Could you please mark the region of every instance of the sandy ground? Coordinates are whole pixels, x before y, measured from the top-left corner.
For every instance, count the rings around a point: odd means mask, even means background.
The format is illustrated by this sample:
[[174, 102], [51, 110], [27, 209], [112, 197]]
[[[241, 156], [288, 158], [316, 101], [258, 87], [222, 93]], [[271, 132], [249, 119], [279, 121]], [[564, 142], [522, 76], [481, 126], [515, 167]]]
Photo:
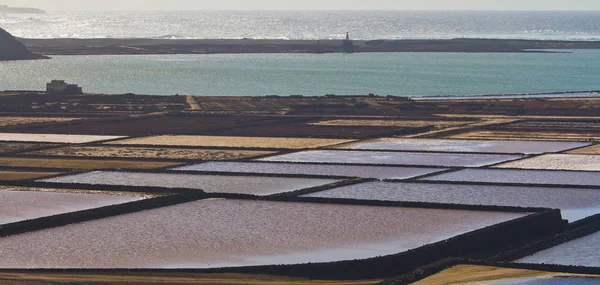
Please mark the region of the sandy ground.
[[[503, 268], [469, 265], [460, 265], [451, 268], [440, 273], [417, 282], [413, 283], [415, 285], [482, 285], [505, 280], [514, 280], [532, 278], [536, 278], [563, 277], [567, 276], [572, 277], [592, 277], [588, 275], [581, 275], [535, 271], [516, 269]], [[600, 276], [594, 276], [600, 280]]]
[[215, 136], [183, 136], [159, 136], [133, 139], [111, 142], [107, 144], [142, 145], [153, 145], [176, 146], [195, 146], [218, 147], [256, 148], [284, 148], [291, 149], [314, 148], [344, 143], [350, 142], [354, 140], [334, 139], [322, 139], [300, 138], [282, 138], [260, 137], [237, 137]]
[[10, 157], [0, 157], [0, 165], [7, 167], [7, 166], [14, 167], [32, 167], [55, 168], [84, 169], [117, 169], [121, 168], [132, 169], [151, 169], [175, 166], [182, 163], [168, 162], [149, 162], [114, 160], [81, 160], [59, 159], [22, 158]]
[[38, 178], [52, 176], [60, 174], [61, 173], [45, 172], [18, 172], [4, 171], [0, 171], [0, 180], [6, 180], [11, 181], [22, 180]]
[[328, 121], [322, 121], [310, 124], [310, 125], [323, 126], [358, 126], [391, 127], [421, 127], [433, 125], [437, 127], [446, 127], [457, 126], [467, 124], [471, 122], [449, 121], [439, 121], [409, 120], [330, 120]]
[[172, 285], [203, 284], [226, 285], [337, 285], [369, 285], [378, 283], [380, 280], [356, 281], [327, 281], [260, 275], [226, 274], [166, 274], [162, 275], [156, 274], [137, 275], [131, 274], [112, 275], [84, 274], [68, 274], [18, 273], [0, 273], [0, 283], [4, 285], [49, 285], [72, 284], [92, 284], [96, 285], [121, 284], [134, 284], [138, 285], [147, 284], [165, 284]]
[[600, 141], [600, 134], [574, 133], [541, 132], [499, 131], [474, 131], [470, 132], [451, 136], [448, 138], [463, 139], [483, 139], [506, 140], [558, 140], [562, 141], [566, 140], [577, 141]]
[[554, 170], [569, 170], [592, 171], [600, 171], [600, 156], [594, 155], [557, 154], [548, 154], [527, 159], [511, 162], [496, 166], [494, 168], [508, 168], [531, 169]]
[[585, 154], [596, 155], [600, 155], [600, 145], [595, 145], [590, 147], [574, 150], [567, 153], [571, 154]]
[[175, 159], [214, 160], [229, 160], [259, 156], [275, 153], [274, 152], [262, 151], [226, 150], [179, 149], [167, 148], [122, 147], [102, 146], [73, 146], [69, 147], [32, 152], [26, 153], [32, 155], [65, 156], [92, 157], [112, 157], [135, 158], [152, 158]]

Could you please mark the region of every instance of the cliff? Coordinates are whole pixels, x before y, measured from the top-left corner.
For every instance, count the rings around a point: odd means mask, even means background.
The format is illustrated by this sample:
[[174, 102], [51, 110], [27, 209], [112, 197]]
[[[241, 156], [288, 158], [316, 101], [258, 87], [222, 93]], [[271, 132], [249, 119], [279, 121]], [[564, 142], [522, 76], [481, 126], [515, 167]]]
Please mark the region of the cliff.
[[47, 59], [47, 57], [37, 54], [33, 53], [27, 49], [24, 45], [9, 33], [4, 30], [0, 27], [0, 60], [17, 60], [40, 59]]

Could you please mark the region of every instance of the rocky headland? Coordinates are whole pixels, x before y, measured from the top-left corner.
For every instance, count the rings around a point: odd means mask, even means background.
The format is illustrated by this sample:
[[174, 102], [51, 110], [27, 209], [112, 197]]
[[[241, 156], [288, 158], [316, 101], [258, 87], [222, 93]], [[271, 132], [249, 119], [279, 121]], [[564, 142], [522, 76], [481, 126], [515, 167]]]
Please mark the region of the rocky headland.
[[39, 54], [33, 53], [18, 40], [9, 33], [1, 28], [0, 29], [0, 61], [7, 60], [20, 60], [43, 59], [49, 58]]

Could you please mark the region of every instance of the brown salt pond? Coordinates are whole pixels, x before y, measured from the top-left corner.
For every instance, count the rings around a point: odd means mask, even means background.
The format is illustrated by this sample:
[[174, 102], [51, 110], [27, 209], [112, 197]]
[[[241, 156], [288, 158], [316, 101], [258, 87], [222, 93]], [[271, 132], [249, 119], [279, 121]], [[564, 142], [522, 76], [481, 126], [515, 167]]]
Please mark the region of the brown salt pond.
[[50, 168], [86, 169], [153, 169], [179, 165], [183, 163], [158, 161], [110, 160], [104, 159], [100, 160], [86, 159], [78, 159], [42, 158], [10, 157], [0, 157], [0, 165], [4, 166], [19, 167]]
[[62, 156], [93, 157], [112, 157], [135, 158], [150, 158], [173, 159], [215, 160], [229, 160], [254, 157], [263, 155], [274, 154], [274, 152], [262, 151], [230, 150], [199, 149], [181, 148], [166, 148], [144, 147], [123, 147], [101, 146], [68, 146], [70, 147], [59, 148], [48, 150], [30, 152], [26, 154], [31, 155]]
[[316, 123], [310, 123], [310, 125], [321, 126], [346, 126], [350, 127], [361, 126], [386, 127], [402, 127], [406, 128], [417, 127], [433, 126], [440, 127], [450, 127], [468, 124], [473, 122], [467, 121], [440, 121], [418, 120], [360, 120], [344, 119], [342, 120], [333, 120], [314, 122]]
[[498, 130], [490, 131], [482, 130], [480, 131], [476, 131], [460, 134], [450, 136], [450, 138], [457, 139], [477, 139], [500, 140], [521, 140], [544, 141], [588, 141], [593, 140], [597, 141], [600, 140], [600, 134], [596, 133], [574, 133], [543, 131], [502, 131]]
[[0, 153], [4, 153], [15, 152], [25, 151], [35, 149], [43, 148], [47, 147], [60, 146], [60, 144], [56, 144], [34, 143], [16, 143], [4, 142], [0, 142]]
[[347, 144], [339, 148], [347, 149], [374, 150], [420, 151], [457, 152], [505, 153], [517, 153], [534, 154], [552, 152], [557, 152], [586, 146], [592, 143], [570, 142], [555, 142], [513, 141], [491, 140], [459, 140], [437, 139], [413, 139], [391, 138], [383, 138], [364, 142]]
[[433, 166], [448, 167], [479, 167], [517, 159], [521, 157], [517, 155], [475, 154], [432, 153], [392, 152], [328, 150], [317, 150], [313, 151], [306, 151], [258, 159], [261, 161], [280, 162], [330, 163], [347, 164], [397, 165]]
[[4, 238], [0, 238], [2, 253], [0, 268], [201, 268], [302, 263], [361, 259], [398, 253], [402, 252], [492, 225], [523, 217], [524, 213], [488, 212], [346, 205], [335, 205], [238, 200], [203, 200], [39, 231]]
[[14, 181], [32, 179], [40, 178], [45, 177], [52, 176], [60, 174], [61, 173], [53, 172], [32, 172], [12, 171], [0, 171], [0, 180], [10, 181]]
[[6, 191], [2, 190], [0, 193], [0, 224], [5, 224], [54, 215], [119, 204], [140, 200], [142, 197], [117, 195], [55, 192], [21, 191]]
[[521, 259], [516, 262], [520, 263], [552, 264], [559, 265], [595, 267], [600, 267], [600, 232], [568, 242], [546, 250], [537, 253], [531, 256]]
[[160, 136], [138, 138], [112, 142], [109, 144], [138, 145], [152, 145], [175, 146], [193, 146], [216, 147], [253, 148], [277, 148], [290, 149], [313, 148], [339, 144], [353, 141], [354, 140], [334, 139], [298, 138], [255, 137], [218, 136], [204, 136], [182, 135], [174, 136], [170, 135]]
[[12, 126], [28, 124], [43, 123], [51, 123], [66, 122], [80, 120], [83, 118], [77, 118], [55, 117], [20, 117], [10, 116], [8, 117], [0, 117], [0, 127]]
[[403, 167], [365, 166], [337, 165], [311, 164], [275, 163], [259, 162], [208, 162], [200, 164], [175, 168], [173, 170], [194, 171], [248, 173], [275, 174], [294, 174], [317, 175], [366, 178], [387, 179], [406, 179], [446, 170], [441, 168], [425, 168]]
[[232, 176], [216, 175], [194, 175], [182, 174], [148, 173], [96, 171], [87, 173], [41, 180], [42, 182], [61, 183], [91, 184], [98, 185], [113, 185], [134, 186], [179, 188], [200, 189], [207, 192], [222, 193], [230, 193], [260, 195], [268, 195], [304, 189], [339, 182], [342, 180], [328, 179], [273, 177]]
[[[530, 169], [561, 170], [597, 171], [600, 171], [600, 156], [594, 155], [556, 154], [549, 154], [522, 160], [510, 162], [495, 166], [495, 168], [507, 168]], [[598, 173], [599, 177], [600, 173]]]
[[438, 175], [425, 178], [421, 180], [434, 181], [469, 182], [498, 183], [531, 184], [557, 185], [590, 186], [600, 186], [600, 175], [596, 172], [559, 171], [541, 170], [520, 170], [498, 169], [467, 169]]
[[600, 144], [598, 145], [596, 145], [588, 147], [575, 150], [568, 152], [570, 154], [581, 154], [596, 155], [600, 155]]
[[304, 197], [314, 197], [371, 200], [419, 202], [451, 204], [481, 205], [529, 207], [538, 207], [560, 209], [564, 218], [572, 222], [600, 213], [600, 189], [577, 189], [533, 187], [500, 186], [488, 185], [431, 184], [426, 183], [370, 182], [336, 188], [306, 195]]

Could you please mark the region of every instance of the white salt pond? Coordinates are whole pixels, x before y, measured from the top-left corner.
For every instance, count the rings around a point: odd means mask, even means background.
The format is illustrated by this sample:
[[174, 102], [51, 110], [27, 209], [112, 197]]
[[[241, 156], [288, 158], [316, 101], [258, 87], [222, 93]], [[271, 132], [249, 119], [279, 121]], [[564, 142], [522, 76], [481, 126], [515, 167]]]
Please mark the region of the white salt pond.
[[175, 168], [172, 170], [195, 171], [236, 172], [241, 173], [256, 173], [267, 174], [271, 173], [280, 174], [293, 174], [316, 175], [351, 177], [386, 179], [406, 179], [446, 170], [441, 168], [422, 168], [400, 167], [368, 166], [336, 165], [312, 164], [275, 163], [257, 162], [208, 162], [200, 164]]
[[591, 145], [591, 143], [572, 142], [527, 141], [507, 141], [497, 140], [493, 141], [487, 140], [461, 140], [439, 139], [413, 139], [391, 138], [382, 138], [364, 142], [346, 144], [340, 147], [344, 149], [373, 150], [421, 151], [458, 152], [500, 153], [517, 153], [534, 154], [563, 151], [586, 146]]
[[259, 159], [259, 161], [298, 162], [317, 163], [361, 164], [394, 165], [436, 166], [444, 167], [478, 167], [490, 165], [511, 160], [519, 159], [522, 156], [514, 155], [459, 154], [445, 153], [424, 153], [361, 151], [350, 151], [314, 150], [281, 155]]
[[600, 155], [586, 155], [564, 154], [547, 154], [544, 155], [522, 160], [511, 162], [496, 166], [496, 168], [509, 168], [532, 169], [561, 170], [597, 171], [600, 171]]
[[85, 135], [75, 135], [53, 134], [33, 134], [11, 133], [0, 133], [0, 141], [8, 141], [31, 142], [38, 142], [61, 143], [85, 143], [108, 140], [117, 139], [126, 137], [120, 136], [107, 136]]
[[339, 198], [346, 199], [397, 201], [476, 205], [513, 206], [524, 207], [536, 207], [560, 209], [564, 218], [572, 222], [600, 213], [600, 190], [532, 187], [525, 187], [477, 185], [434, 184], [424, 183], [370, 182], [347, 186], [305, 195], [305, 197]]
[[140, 200], [142, 197], [101, 194], [88, 194], [76, 193], [54, 192], [20, 191], [0, 191], [0, 224], [5, 224], [60, 214], [124, 203]]
[[201, 268], [303, 263], [361, 259], [398, 253], [496, 224], [523, 217], [524, 213], [491, 212], [342, 205], [213, 199], [193, 202], [23, 234], [0, 239], [2, 253], [0, 268]]
[[574, 266], [600, 267], [600, 232], [568, 242], [546, 250], [537, 253], [531, 256], [518, 260], [519, 263], [550, 264]]
[[155, 187], [180, 188], [200, 189], [207, 192], [222, 193], [231, 193], [261, 195], [268, 195], [298, 190], [338, 182], [341, 180], [325, 179], [299, 178], [235, 176], [211, 175], [197, 175], [150, 173], [116, 172], [106, 171], [97, 171], [86, 173], [41, 180], [42, 182], [108, 185], [136, 186]]
[[533, 184], [562, 185], [587, 186], [600, 186], [600, 174], [595, 172], [560, 171], [538, 170], [519, 170], [497, 169], [466, 169], [425, 178], [421, 180], [436, 181], [469, 182], [500, 183]]

